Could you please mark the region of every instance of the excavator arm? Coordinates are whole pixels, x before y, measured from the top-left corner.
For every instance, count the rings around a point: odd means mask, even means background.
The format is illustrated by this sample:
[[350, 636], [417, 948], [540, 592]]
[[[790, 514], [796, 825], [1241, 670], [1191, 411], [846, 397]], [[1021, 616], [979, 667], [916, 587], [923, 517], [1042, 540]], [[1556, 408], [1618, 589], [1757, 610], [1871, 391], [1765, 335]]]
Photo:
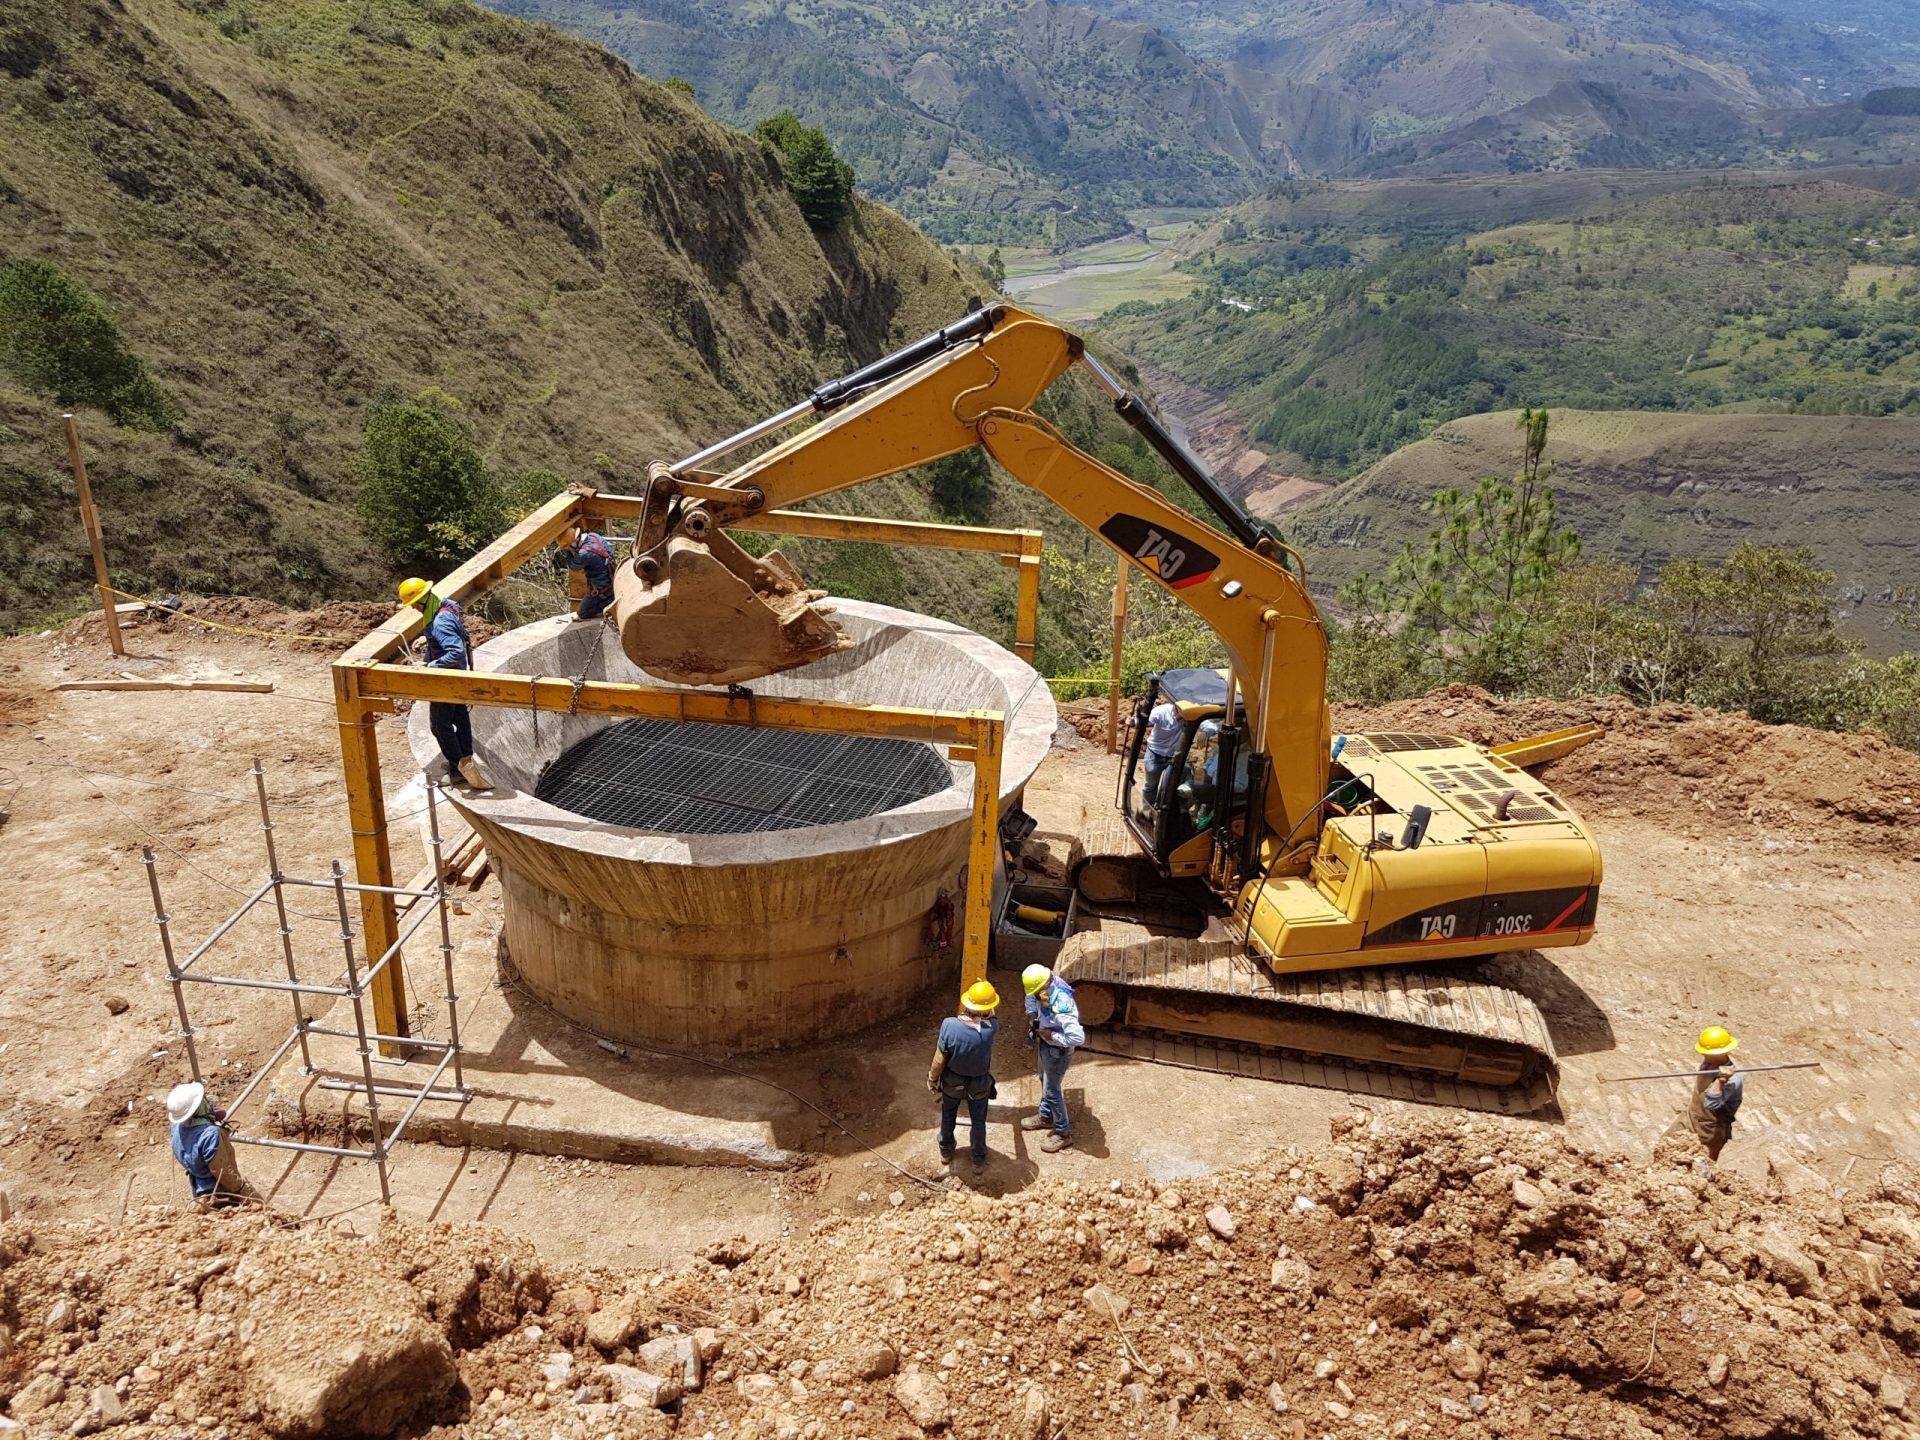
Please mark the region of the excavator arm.
[[[1248, 705], [1252, 747], [1267, 775], [1261, 814], [1269, 861], [1280, 860], [1317, 832], [1311, 823], [1327, 790], [1331, 727], [1325, 700], [1326, 636], [1298, 558], [1248, 520], [1137, 400], [1086, 354], [1080, 338], [1025, 311], [997, 305], [818, 390], [802, 405], [672, 466], [653, 467], [632, 557], [615, 572], [615, 611], [624, 649], [637, 665], [660, 678], [683, 684], [734, 683], [806, 663], [847, 645], [820, 602], [779, 554], [750, 557], [723, 533], [727, 526], [979, 446], [1016, 479], [1042, 493], [1199, 616], [1223, 642]], [[1030, 407], [1076, 361], [1092, 371], [1117, 407], [1212, 505], [1233, 534], [1214, 529], [1080, 450]], [[817, 422], [724, 475], [709, 468], [715, 459], [812, 413]]]

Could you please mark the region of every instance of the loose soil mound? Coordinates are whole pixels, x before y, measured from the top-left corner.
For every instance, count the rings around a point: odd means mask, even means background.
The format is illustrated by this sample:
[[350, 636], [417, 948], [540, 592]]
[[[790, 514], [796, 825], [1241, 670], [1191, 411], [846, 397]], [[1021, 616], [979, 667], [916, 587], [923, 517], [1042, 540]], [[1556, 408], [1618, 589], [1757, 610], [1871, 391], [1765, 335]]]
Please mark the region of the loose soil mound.
[[54, 1433], [115, 1419], [224, 1425], [231, 1436], [396, 1433], [542, 1435], [910, 1436], [945, 1429], [960, 1437], [1214, 1435], [1703, 1437], [1909, 1436], [1908, 1399], [1920, 1367], [1920, 1216], [1911, 1172], [1890, 1170], [1843, 1191], [1781, 1155], [1760, 1187], [1673, 1154], [1654, 1164], [1584, 1151], [1553, 1131], [1454, 1123], [1384, 1126], [1343, 1117], [1329, 1147], [1171, 1186], [1039, 1184], [1019, 1195], [865, 1196], [878, 1210], [828, 1218], [776, 1249], [727, 1243], [678, 1276], [547, 1277], [524, 1247], [481, 1228], [384, 1226], [369, 1240], [239, 1215], [0, 1230], [0, 1284], [11, 1343], [0, 1373], [14, 1415]]
[[1538, 772], [1566, 797], [1595, 815], [1622, 815], [1724, 829], [1743, 822], [1761, 832], [1762, 843], [1778, 849], [1827, 842], [1920, 859], [1920, 756], [1872, 735], [1844, 734], [1756, 722], [1751, 717], [1671, 703], [1644, 709], [1620, 697], [1502, 701], [1475, 687], [1458, 685], [1415, 699], [1374, 707], [1336, 706], [1335, 731], [1411, 730], [1459, 736], [1485, 745], [1594, 722], [1607, 727], [1606, 736]]

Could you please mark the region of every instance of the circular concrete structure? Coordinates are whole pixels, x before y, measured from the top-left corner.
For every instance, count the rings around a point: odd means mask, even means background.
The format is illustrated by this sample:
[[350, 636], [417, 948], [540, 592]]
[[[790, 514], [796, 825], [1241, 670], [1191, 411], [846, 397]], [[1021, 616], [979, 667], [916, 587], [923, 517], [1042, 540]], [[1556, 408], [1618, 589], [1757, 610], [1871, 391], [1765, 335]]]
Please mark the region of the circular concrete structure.
[[[848, 740], [742, 727], [714, 727], [474, 707], [475, 744], [495, 789], [447, 792], [484, 841], [503, 889], [505, 951], [524, 986], [560, 1013], [612, 1037], [682, 1047], [750, 1050], [849, 1033], [897, 1012], [928, 983], [955, 978], [929, 955], [928, 917], [942, 888], [958, 903], [969, 841], [973, 767], [913, 741]], [[839, 600], [836, 613], [855, 648], [753, 684], [758, 695], [951, 710], [994, 709], [1010, 714], [1000, 777], [1003, 810], [1047, 754], [1058, 717], [1048, 688], [1032, 668], [998, 645], [966, 629], [889, 607]], [[625, 659], [612, 628], [559, 617], [511, 631], [477, 648], [476, 670], [599, 679], [660, 686]], [[445, 773], [422, 705], [408, 719], [409, 746], [428, 775]]]

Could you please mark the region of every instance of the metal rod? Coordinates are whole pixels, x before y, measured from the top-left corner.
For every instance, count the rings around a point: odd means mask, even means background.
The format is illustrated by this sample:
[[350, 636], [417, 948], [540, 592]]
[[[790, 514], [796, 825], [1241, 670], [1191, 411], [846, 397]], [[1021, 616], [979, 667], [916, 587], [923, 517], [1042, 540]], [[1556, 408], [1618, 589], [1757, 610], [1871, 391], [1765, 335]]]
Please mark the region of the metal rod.
[[332, 862], [331, 869], [355, 1026], [359, 1036], [358, 1050], [361, 1060], [373, 1141], [373, 1150], [378, 1170], [383, 1204], [391, 1205], [391, 1194], [380, 1127], [377, 1086], [373, 1075], [370, 1049], [366, 1039], [367, 1031], [362, 990], [355, 953], [354, 938], [347, 907], [347, 888], [342, 867], [337, 859]]
[[338, 998], [352, 993], [344, 987], [319, 985], [311, 982], [291, 982], [279, 980], [217, 975], [181, 974], [177, 978], [184, 983], [202, 983], [284, 991], [295, 990], [306, 994], [323, 995]]
[[670, 466], [670, 473], [677, 476], [700, 469], [738, 449], [815, 412], [813, 401], [808, 399], [690, 455]]
[[198, 1083], [202, 1079], [187, 1008], [181, 984], [182, 974], [176, 963], [170, 935], [170, 919], [163, 906], [152, 845], [142, 844], [142, 862], [145, 867], [150, 887], [155, 918], [180, 1021], [180, 1035], [184, 1045], [193, 1079]]
[[[271, 819], [261, 759], [255, 756], [252, 770], [261, 817], [261, 830], [269, 863], [270, 879], [288, 980], [295, 985], [299, 984], [288, 913], [274, 838], [274, 824]], [[289, 993], [304, 1069], [311, 1073], [313, 1066], [305, 1031], [306, 1020], [299, 990], [294, 990]]]
[[371, 1151], [251, 1136], [229, 1135], [229, 1139], [236, 1144], [256, 1145], [266, 1147], [364, 1160], [376, 1159], [375, 1153]]
[[236, 1114], [260, 1083], [266, 1079], [296, 1041], [303, 1039], [302, 1031], [292, 1031], [249, 1082], [227, 1105], [229, 1115]]
[[1612, 1077], [1601, 1077], [1599, 1083], [1618, 1083], [1667, 1078], [1684, 1078], [1695, 1079], [1703, 1075], [1718, 1078], [1741, 1074], [1820, 1067], [1824, 1062], [1816, 1061], [1730, 1067], [1703, 1068], [1691, 1070]]
[[[396, 887], [346, 882], [344, 887], [348, 892], [382, 894], [417, 899], [431, 899], [433, 892], [429, 890], [415, 890]], [[334, 886], [332, 880], [313, 880], [287, 875], [282, 883], [299, 887], [332, 890]]]
[[104, 548], [104, 540], [86, 469], [79, 436], [73, 415], [67, 412], [63, 417], [66, 442], [78, 493], [83, 523], [91, 549], [96, 582], [103, 605], [111, 650], [115, 656], [126, 654]]
[[[321, 1089], [359, 1093], [364, 1089], [359, 1081], [325, 1077], [316, 1081]], [[464, 1104], [472, 1099], [472, 1091], [462, 1090], [429, 1090], [428, 1097]], [[380, 1093], [388, 1095], [410, 1099], [420, 1092], [417, 1086], [380, 1086]]]
[[442, 836], [438, 821], [437, 800], [433, 783], [427, 783], [430, 844], [433, 858], [437, 909], [439, 913], [449, 1040], [453, 1061], [456, 1088], [464, 1089], [457, 1012], [457, 997], [454, 967], [454, 949], [451, 938], [445, 869], [442, 860]]
[[193, 950], [179, 968], [183, 973], [189, 971], [197, 961], [201, 958], [269, 892], [273, 883], [270, 878], [257, 889], [213, 931], [210, 936]]
[[[361, 982], [363, 986], [371, 987], [374, 979], [389, 963], [398, 957], [404, 944], [412, 935], [432, 914], [431, 908], [423, 908], [411, 917], [394, 942], [366, 971]], [[421, 898], [432, 898], [431, 892], [425, 892]]]
[[403, 1132], [421, 1105], [432, 1095], [433, 1087], [457, 1052], [449, 1050], [443, 1053], [434, 1069], [419, 1092], [394, 1126], [385, 1143], [384, 1149], [390, 1152], [399, 1141]]
[[[394, 1036], [375, 1031], [368, 1031], [366, 1038], [375, 1042], [396, 1044], [424, 1050], [437, 1051], [448, 1048], [448, 1042], [426, 1040], [411, 1036]], [[309, 1023], [307, 1030], [309, 1034], [326, 1037], [358, 1040], [360, 1036], [359, 1032], [331, 1028]]]

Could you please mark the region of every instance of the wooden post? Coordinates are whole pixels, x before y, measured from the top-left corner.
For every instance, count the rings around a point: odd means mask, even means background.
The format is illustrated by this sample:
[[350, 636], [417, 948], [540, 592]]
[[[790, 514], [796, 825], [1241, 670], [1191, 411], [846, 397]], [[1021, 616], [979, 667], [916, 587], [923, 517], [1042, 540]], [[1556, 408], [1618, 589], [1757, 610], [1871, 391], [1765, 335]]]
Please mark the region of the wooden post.
[[96, 580], [106, 617], [108, 636], [113, 654], [124, 657], [125, 652], [115, 599], [110, 583], [102, 532], [82, 454], [81, 443], [73, 415], [69, 413], [63, 415], [65, 436], [78, 493], [83, 524], [90, 544]]
[[[360, 695], [356, 667], [337, 663], [333, 668], [337, 713], [355, 860], [355, 880], [362, 885], [393, 887], [395, 883], [385, 810], [379, 754], [374, 724], [379, 712], [392, 709], [392, 701], [371, 700]], [[376, 976], [373, 991], [376, 1031], [388, 1035], [409, 1035], [403, 957], [397, 956]], [[395, 896], [361, 890], [359, 895], [364, 953], [373, 964], [395, 943], [399, 930]], [[382, 1043], [382, 1055], [402, 1056], [403, 1048]]]
[[986, 979], [991, 938], [993, 879], [1000, 865], [999, 797], [1006, 718], [997, 717], [979, 721], [974, 749], [973, 823], [968, 866], [968, 882], [962, 958], [962, 986]]
[[1118, 562], [1111, 612], [1112, 620], [1112, 645], [1107, 716], [1107, 749], [1109, 754], [1118, 753], [1118, 715], [1121, 689], [1123, 650], [1128, 608], [1128, 563], [1123, 556]]

